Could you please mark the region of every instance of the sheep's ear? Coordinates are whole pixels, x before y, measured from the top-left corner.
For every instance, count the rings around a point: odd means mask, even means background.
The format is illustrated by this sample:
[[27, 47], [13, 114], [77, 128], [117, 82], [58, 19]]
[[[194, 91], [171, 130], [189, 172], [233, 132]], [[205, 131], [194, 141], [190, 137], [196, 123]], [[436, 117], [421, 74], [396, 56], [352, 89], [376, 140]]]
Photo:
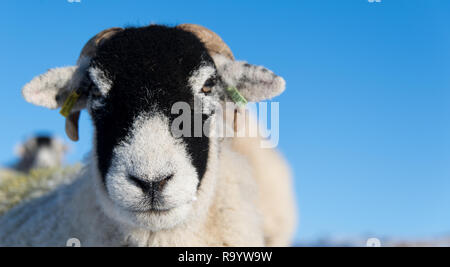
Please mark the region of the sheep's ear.
[[34, 78], [22, 88], [22, 94], [26, 101], [35, 105], [42, 106], [51, 109], [55, 109], [61, 107], [65, 99], [65, 96], [69, 94], [70, 86], [70, 82], [77, 68], [75, 65], [70, 67], [54, 68], [45, 73]]
[[256, 102], [270, 99], [282, 93], [285, 89], [285, 80], [264, 67], [252, 65], [242, 61], [234, 61], [220, 55], [216, 55], [214, 58], [218, 73], [227, 87], [235, 87], [240, 93], [243, 96], [249, 101]]
[[[33, 104], [51, 109], [56, 109], [62, 106], [69, 95], [80, 83], [82, 76], [82, 69], [76, 66], [72, 66], [70, 67], [66, 67], [50, 69], [49, 71], [35, 78], [23, 87], [22, 93], [26, 101]], [[72, 110], [72, 113], [67, 116], [66, 121], [66, 132], [69, 138], [74, 141], [78, 141], [78, 121], [80, 114], [80, 110], [86, 106], [86, 99], [81, 97]]]

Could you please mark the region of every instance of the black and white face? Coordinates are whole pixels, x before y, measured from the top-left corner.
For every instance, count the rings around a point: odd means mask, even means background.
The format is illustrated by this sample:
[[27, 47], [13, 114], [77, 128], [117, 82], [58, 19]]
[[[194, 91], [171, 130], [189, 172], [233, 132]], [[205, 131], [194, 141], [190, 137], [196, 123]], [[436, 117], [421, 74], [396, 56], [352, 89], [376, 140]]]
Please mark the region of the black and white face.
[[[100, 47], [90, 64], [88, 74], [93, 84], [88, 99], [87, 108], [92, 117], [95, 130], [95, 154], [100, 175], [108, 196], [117, 207], [126, 211], [126, 216], [141, 226], [149, 227], [153, 230], [170, 227], [183, 220], [188, 213], [207, 168], [210, 139], [205, 136], [176, 138], [171, 131], [172, 122], [178, 115], [171, 112], [172, 106], [178, 102], [188, 103], [194, 111], [194, 99], [212, 102], [210, 98], [214, 98], [218, 95], [202, 91], [203, 86], [213, 87], [216, 79], [216, 69], [213, 61], [201, 42], [192, 34], [178, 29], [162, 27], [129, 28], [117, 35]], [[206, 112], [201, 116], [205, 122], [212, 114]], [[145, 217], [141, 222], [139, 217]]]
[[[34, 104], [51, 108], [61, 107], [68, 95], [76, 89], [82, 88], [84, 92], [72, 110], [75, 115], [85, 107], [90, 114], [95, 128], [93, 154], [100, 197], [107, 210], [114, 213], [115, 218], [154, 231], [171, 228], [185, 221], [192, 209], [209, 173], [214, 173], [219, 138], [206, 136], [206, 132], [201, 130], [199, 136], [195, 123], [181, 126], [191, 133], [180, 137], [172, 132], [172, 124], [180, 115], [171, 111], [175, 103], [183, 103], [191, 109], [192, 122], [199, 116], [204, 128], [215, 128], [214, 122], [220, 119], [214, 108], [227, 102], [226, 87], [236, 87], [247, 100], [255, 102], [274, 97], [282, 92], [285, 86], [284, 80], [266, 68], [232, 60], [220, 55], [211, 56], [201, 41], [193, 33], [177, 28], [153, 25], [139, 28], [128, 28], [118, 32], [98, 47], [94, 58], [81, 58], [77, 66], [52, 69], [28, 83], [22, 90], [25, 99]], [[69, 117], [68, 122], [75, 117], [77, 122], [78, 116]]]

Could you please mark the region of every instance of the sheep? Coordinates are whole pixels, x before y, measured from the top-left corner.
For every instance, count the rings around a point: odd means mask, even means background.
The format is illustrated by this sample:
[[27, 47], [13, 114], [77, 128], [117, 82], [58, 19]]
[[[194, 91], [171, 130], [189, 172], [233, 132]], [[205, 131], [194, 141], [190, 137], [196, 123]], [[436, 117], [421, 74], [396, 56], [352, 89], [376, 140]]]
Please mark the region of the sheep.
[[15, 154], [20, 157], [18, 162], [0, 169], [0, 215], [21, 202], [38, 197], [48, 192], [53, 190], [60, 185], [71, 181], [71, 177], [70, 173], [74, 172], [78, 169], [78, 165], [67, 167], [62, 167], [65, 154], [68, 149], [67, 145], [59, 138], [45, 134], [39, 134], [30, 137], [20, 144], [15, 147]]
[[17, 156], [19, 156], [19, 162], [0, 170], [0, 178], [2, 173], [6, 174], [29, 173], [31, 169], [46, 168], [52, 168], [61, 166], [63, 163], [66, 152], [67, 154], [68, 148], [61, 139], [45, 134], [39, 134], [29, 138], [23, 143], [15, 147], [14, 151]]
[[[282, 93], [286, 87], [284, 79], [265, 68], [235, 60], [231, 50], [217, 34], [202, 26], [191, 24], [183, 24], [173, 27], [155, 25], [104, 30], [89, 40], [82, 50], [76, 66], [57, 68], [35, 78], [23, 88], [23, 96], [28, 102], [53, 109], [62, 107], [61, 113], [66, 116], [66, 132], [73, 141], [78, 140], [78, 120], [81, 110], [86, 109], [91, 117], [94, 128], [93, 147], [83, 169], [72, 184], [60, 188], [50, 194], [15, 208], [0, 218], [0, 246], [64, 246], [69, 238], [76, 238], [84, 246], [288, 246], [292, 235], [296, 218], [289, 167], [276, 149], [259, 149], [260, 137], [244, 138], [221, 136], [217, 127], [222, 122], [235, 130], [243, 126], [226, 114], [241, 114], [242, 107], [226, 104], [237, 101], [235, 96], [254, 102], [272, 98]], [[178, 120], [181, 110], [175, 106], [193, 108], [194, 112], [187, 113], [187, 117], [194, 120], [193, 124]], [[211, 130], [197, 134], [195, 121], [200, 121], [200, 129]], [[178, 125], [184, 134], [178, 135], [173, 125]]]
[[40, 134], [32, 137], [28, 139], [22, 144], [17, 147], [15, 152], [20, 158], [19, 162], [13, 166], [14, 169], [20, 172], [28, 173], [31, 169], [40, 168], [49, 168], [61, 166], [63, 163], [65, 155], [69, 148], [58, 138], [47, 135]]
[[23, 143], [15, 147], [14, 152], [19, 158], [18, 162], [0, 169], [0, 183], [6, 177], [16, 176], [29, 173], [32, 169], [47, 168], [52, 168], [61, 166], [68, 148], [61, 139], [49, 135], [39, 134], [40, 135], [33, 136], [29, 138]]
[[15, 154], [20, 157], [18, 162], [4, 168], [0, 168], [0, 184], [7, 178], [21, 176], [28, 173], [33, 169], [45, 168], [45, 169], [58, 167], [62, 165], [66, 151], [67, 153], [68, 147], [59, 139], [49, 135], [39, 134], [40, 135], [33, 136], [29, 138], [23, 143], [15, 147]]

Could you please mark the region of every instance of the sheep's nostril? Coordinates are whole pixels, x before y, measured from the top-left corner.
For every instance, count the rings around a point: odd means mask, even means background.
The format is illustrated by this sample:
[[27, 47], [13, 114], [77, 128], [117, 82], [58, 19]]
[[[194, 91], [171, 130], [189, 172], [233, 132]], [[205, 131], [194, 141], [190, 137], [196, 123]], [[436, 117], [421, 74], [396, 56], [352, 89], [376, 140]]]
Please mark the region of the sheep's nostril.
[[159, 181], [154, 182], [154, 186], [156, 190], [161, 191], [162, 191], [164, 187], [167, 183], [169, 180], [173, 178], [173, 174], [169, 175], [163, 177], [159, 179]]
[[142, 192], [146, 195], [150, 205], [154, 208], [158, 208], [164, 202], [163, 197], [161, 193], [169, 180], [173, 178], [173, 174], [170, 175], [162, 176], [152, 180], [144, 179], [131, 175], [128, 176], [130, 181], [134, 183], [138, 187], [142, 190]]
[[132, 175], [129, 175], [129, 179], [137, 186], [143, 190], [144, 192], [148, 192], [148, 191], [152, 190], [152, 182], [144, 180]]
[[129, 175], [129, 179], [137, 186], [142, 189], [142, 191], [147, 193], [151, 192], [152, 193], [157, 192], [161, 192], [169, 180], [173, 178], [173, 174], [165, 176], [164, 176], [154, 180], [150, 180], [142, 179], [132, 175]]

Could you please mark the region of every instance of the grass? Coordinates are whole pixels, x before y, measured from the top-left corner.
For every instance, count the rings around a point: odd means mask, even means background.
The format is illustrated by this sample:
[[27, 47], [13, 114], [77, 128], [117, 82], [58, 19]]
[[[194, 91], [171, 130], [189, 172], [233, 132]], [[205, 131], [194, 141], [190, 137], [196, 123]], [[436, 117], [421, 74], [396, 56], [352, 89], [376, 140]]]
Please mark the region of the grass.
[[9, 171], [4, 171], [0, 172], [0, 215], [4, 214], [6, 211], [23, 202], [43, 195], [53, 190], [61, 185], [70, 183], [75, 178], [75, 174], [81, 169], [81, 165], [75, 165], [62, 168], [38, 169], [33, 170], [28, 174], [20, 173]]

